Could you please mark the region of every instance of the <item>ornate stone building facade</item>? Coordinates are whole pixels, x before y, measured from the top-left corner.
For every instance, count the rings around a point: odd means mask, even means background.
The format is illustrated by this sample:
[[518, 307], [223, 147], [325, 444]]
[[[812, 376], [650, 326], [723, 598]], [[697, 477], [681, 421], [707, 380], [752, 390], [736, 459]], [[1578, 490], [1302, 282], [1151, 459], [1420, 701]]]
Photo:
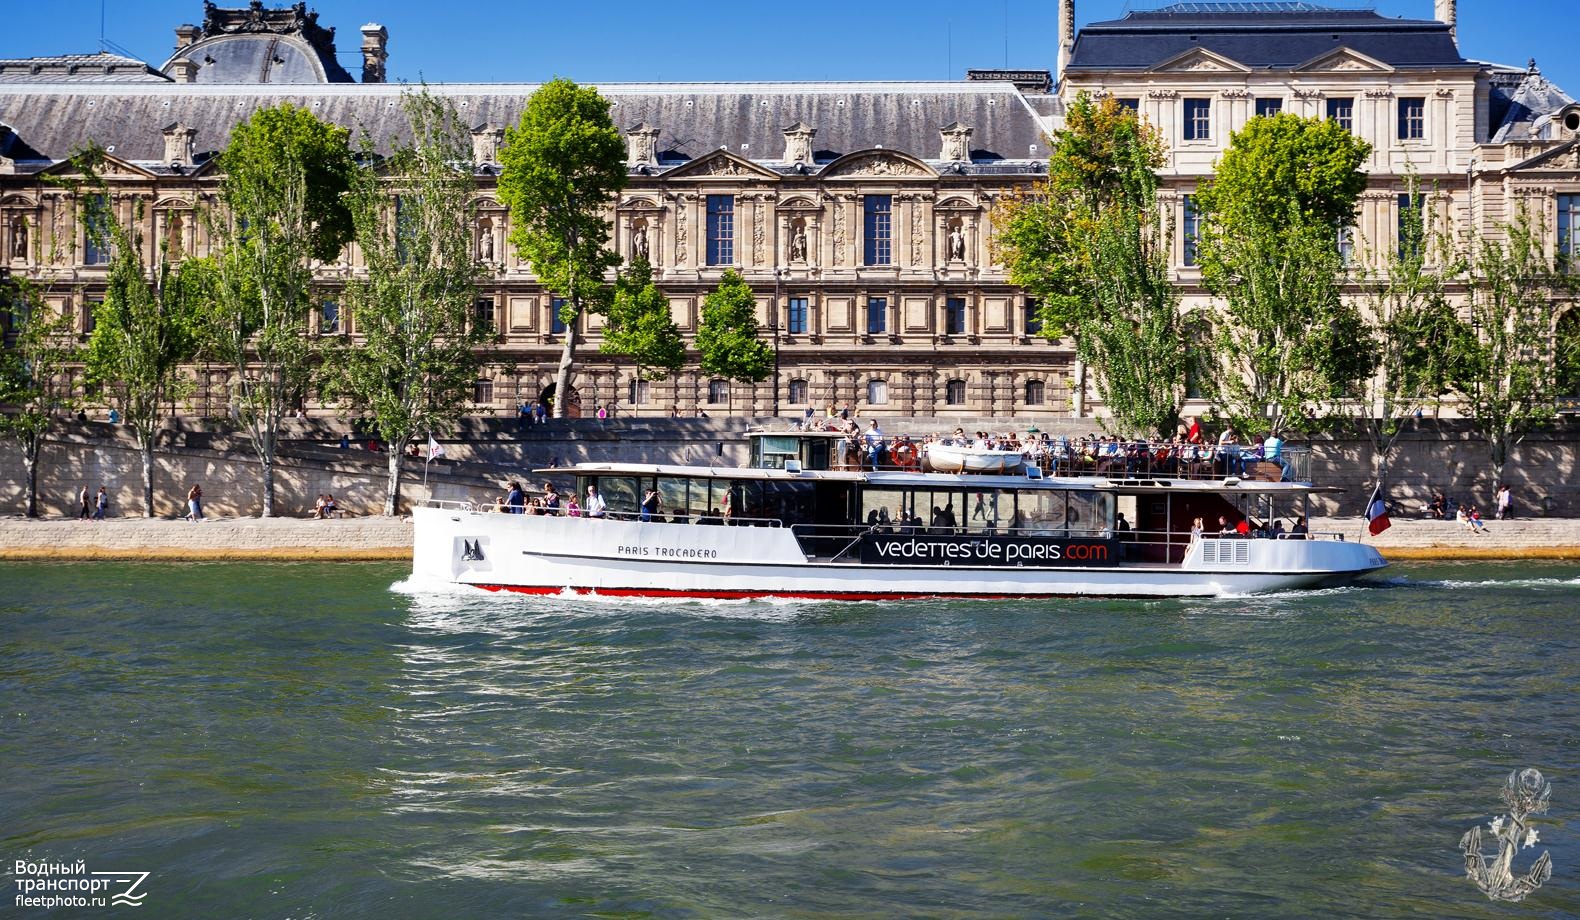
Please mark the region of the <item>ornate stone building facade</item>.
[[[972, 71], [965, 82], [600, 85], [629, 143], [630, 184], [609, 216], [622, 257], [647, 256], [685, 334], [695, 333], [703, 298], [727, 269], [739, 270], [758, 294], [759, 318], [778, 348], [779, 373], [759, 386], [705, 379], [693, 366], [668, 381], [640, 382], [628, 362], [597, 354], [598, 317], [590, 317], [572, 402], [627, 414], [800, 412], [847, 403], [869, 414], [1062, 416], [1094, 409], [1077, 396], [1071, 349], [1036, 335], [1035, 304], [1008, 282], [993, 246], [993, 204], [1046, 175], [1047, 136], [1076, 92], [1108, 93], [1137, 106], [1169, 139], [1168, 193], [1180, 230], [1174, 257], [1189, 307], [1209, 306], [1191, 260], [1189, 195], [1244, 120], [1272, 107], [1344, 120], [1375, 145], [1371, 182], [1351, 246], [1391, 246], [1405, 174], [1416, 174], [1446, 220], [1498, 220], [1520, 199], [1547, 215], [1554, 246], [1573, 223], [1580, 180], [1580, 109], [1532, 68], [1512, 69], [1466, 61], [1453, 42], [1453, 3], [1438, 0], [1438, 20], [1386, 20], [1371, 12], [1323, 11], [1305, 3], [1182, 3], [1075, 31], [1073, 0], [1062, 0], [1057, 72]], [[363, 83], [335, 63], [334, 34], [301, 5], [273, 11], [256, 4], [236, 11], [206, 5], [203, 26], [179, 26], [172, 57], [160, 68], [103, 54], [0, 63], [0, 268], [46, 282], [53, 306], [72, 313], [85, 333], [103, 286], [105, 260], [75, 224], [70, 192], [44, 181], [90, 138], [107, 148], [114, 205], [128, 217], [140, 201], [146, 246], [165, 239], [176, 252], [208, 251], [199, 211], [214, 192], [213, 154], [247, 113], [287, 100], [381, 142], [402, 128], [397, 86], [383, 85], [388, 34], [376, 23], [362, 27]], [[475, 392], [478, 411], [507, 411], [540, 397], [551, 382], [562, 336], [553, 299], [508, 247], [509, 217], [495, 197], [499, 147], [534, 85], [436, 85], [474, 126], [478, 256], [491, 267], [476, 312], [499, 330], [499, 344]], [[355, 248], [321, 268], [320, 331], [356, 335], [356, 318], [338, 309], [338, 291], [360, 268]], [[203, 370], [193, 411], [222, 413], [228, 380]]]

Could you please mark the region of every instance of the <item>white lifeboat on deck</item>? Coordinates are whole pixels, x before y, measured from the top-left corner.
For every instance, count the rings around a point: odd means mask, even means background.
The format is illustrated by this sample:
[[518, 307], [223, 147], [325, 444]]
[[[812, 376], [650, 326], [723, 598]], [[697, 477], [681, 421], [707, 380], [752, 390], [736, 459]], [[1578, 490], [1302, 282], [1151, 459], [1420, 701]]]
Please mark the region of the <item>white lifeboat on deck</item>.
[[1015, 474], [1020, 472], [1025, 462], [1025, 456], [1019, 451], [990, 449], [976, 446], [933, 443], [925, 446], [923, 450], [924, 469], [936, 472], [953, 473], [1000, 474]]

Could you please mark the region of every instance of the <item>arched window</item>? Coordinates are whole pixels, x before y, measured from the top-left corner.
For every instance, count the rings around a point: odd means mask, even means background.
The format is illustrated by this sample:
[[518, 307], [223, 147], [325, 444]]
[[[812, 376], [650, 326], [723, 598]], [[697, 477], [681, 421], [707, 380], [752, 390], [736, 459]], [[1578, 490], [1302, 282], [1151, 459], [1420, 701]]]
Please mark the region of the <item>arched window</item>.
[[945, 396], [945, 405], [958, 406], [966, 404], [966, 381], [958, 379], [947, 381]]
[[867, 401], [869, 405], [886, 405], [889, 400], [886, 380], [874, 379], [867, 384]]
[[714, 379], [709, 382], [707, 400], [709, 404], [716, 405], [727, 404], [729, 400], [729, 385], [727, 380], [721, 379]]
[[494, 400], [493, 389], [493, 381], [485, 378], [479, 378], [474, 383], [473, 403], [482, 404], [491, 404]]
[[1025, 405], [1034, 406], [1042, 405], [1045, 400], [1045, 386], [1043, 380], [1028, 380], [1025, 384]]
[[804, 404], [808, 402], [808, 384], [806, 380], [797, 378], [790, 381], [788, 385], [787, 402], [794, 405]]

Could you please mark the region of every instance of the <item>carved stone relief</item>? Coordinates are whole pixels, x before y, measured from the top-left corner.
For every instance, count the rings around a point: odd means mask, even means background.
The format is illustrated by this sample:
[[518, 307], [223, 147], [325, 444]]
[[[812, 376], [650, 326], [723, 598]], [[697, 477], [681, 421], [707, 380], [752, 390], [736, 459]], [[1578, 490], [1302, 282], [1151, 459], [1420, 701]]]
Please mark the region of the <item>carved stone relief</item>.
[[703, 176], [739, 177], [752, 175], [753, 173], [737, 162], [724, 156], [718, 156], [704, 164], [693, 174]]
[[851, 161], [840, 168], [838, 175], [885, 177], [921, 177], [929, 175], [924, 169], [912, 163], [882, 154], [870, 154]]
[[912, 199], [910, 207], [911, 213], [910, 230], [911, 252], [911, 265], [918, 265], [922, 263], [923, 256], [922, 247], [924, 235], [921, 201]]
[[682, 266], [686, 263], [688, 235], [687, 222], [687, 208], [685, 196], [676, 196], [675, 202], [676, 210], [676, 236], [675, 259], [676, 265]]
[[760, 266], [764, 264], [766, 243], [765, 218], [765, 202], [760, 199], [754, 203], [753, 212], [753, 219], [752, 240], [753, 250], [752, 261], [755, 266]]
[[844, 199], [836, 198], [833, 202], [833, 264], [837, 266], [843, 264], [843, 254], [846, 241], [846, 225]]

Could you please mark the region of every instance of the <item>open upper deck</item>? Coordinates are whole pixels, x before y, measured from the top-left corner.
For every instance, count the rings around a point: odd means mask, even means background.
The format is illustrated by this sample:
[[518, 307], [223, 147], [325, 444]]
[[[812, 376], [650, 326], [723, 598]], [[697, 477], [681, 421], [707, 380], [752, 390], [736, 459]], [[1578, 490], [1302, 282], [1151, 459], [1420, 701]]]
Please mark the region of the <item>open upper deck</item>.
[[[1150, 441], [1104, 437], [1071, 438], [1032, 432], [1025, 437], [1006, 436], [981, 439], [961, 437], [914, 439], [905, 436], [891, 437], [875, 432], [803, 431], [751, 432], [751, 467], [762, 470], [787, 469], [802, 471], [917, 473], [962, 470], [975, 480], [982, 476], [1010, 472], [1018, 478], [1101, 479], [1139, 484], [1158, 479], [1236, 484], [1249, 481], [1312, 485], [1310, 449], [1280, 445], [1272, 452], [1258, 445], [1188, 443], [1182, 440]], [[973, 466], [995, 472], [970, 473]]]

